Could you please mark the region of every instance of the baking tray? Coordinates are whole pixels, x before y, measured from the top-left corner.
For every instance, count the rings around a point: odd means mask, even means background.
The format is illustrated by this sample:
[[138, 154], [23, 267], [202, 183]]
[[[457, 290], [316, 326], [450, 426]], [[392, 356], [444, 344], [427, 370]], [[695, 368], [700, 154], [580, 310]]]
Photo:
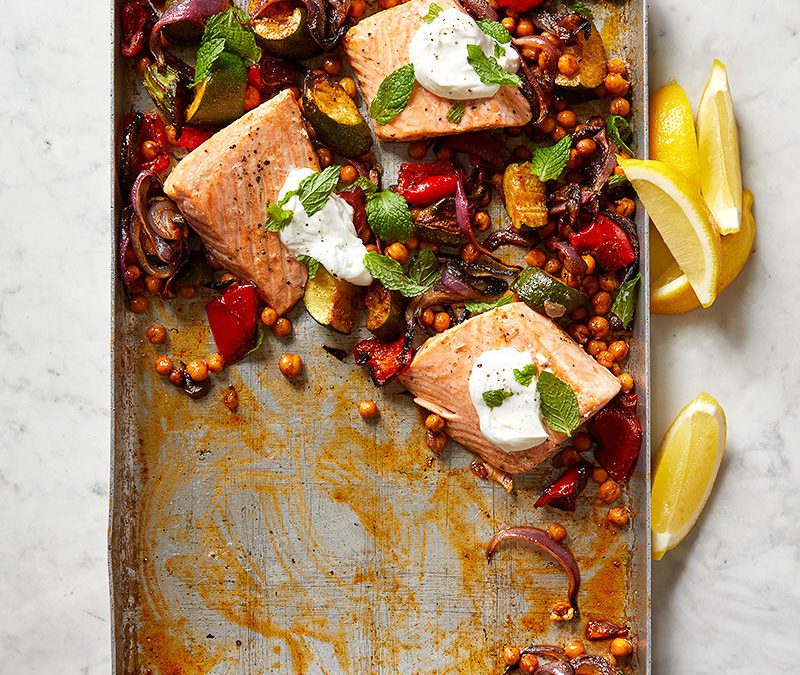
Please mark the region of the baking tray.
[[[512, 495], [470, 472], [471, 455], [453, 443], [441, 458], [432, 459], [425, 445], [419, 410], [397, 384], [377, 390], [350, 358], [341, 363], [322, 346], [349, 348], [361, 335], [341, 336], [317, 325], [299, 304], [290, 315], [296, 329], [290, 340], [266, 339], [260, 350], [215, 378], [213, 391], [204, 401], [190, 401], [153, 372], [153, 358], [161, 351], [143, 340], [145, 327], [156, 320], [169, 328], [164, 352], [185, 360], [215, 351], [202, 311], [208, 296], [165, 303], [152, 298], [148, 315], [127, 312], [123, 288], [113, 269], [112, 398], [113, 422], [109, 548], [115, 673], [199, 674], [204, 673], [498, 673], [503, 644], [564, 643], [581, 635], [583, 622], [553, 623], [548, 616], [552, 603], [564, 597], [565, 579], [555, 564], [532, 547], [506, 545], [488, 565], [484, 546], [495, 531], [508, 525], [564, 523], [582, 572], [581, 608], [583, 617], [595, 616], [629, 624], [635, 637], [636, 653], [623, 664], [625, 673], [650, 673], [649, 402], [649, 327], [647, 283], [641, 284], [630, 368], [636, 379], [645, 437], [641, 459], [622, 497], [634, 517], [624, 531], [598, 525], [605, 512], [588, 489], [574, 514], [533, 508], [533, 501], [557, 472], [548, 462], [521, 479]], [[633, 123], [638, 154], [646, 155], [647, 29], [645, 0], [605, 0], [591, 3], [609, 52], [629, 61], [633, 83]], [[118, 55], [118, 30], [114, 30], [112, 147], [117, 149], [119, 124], [127, 110], [151, 108], [136, 86], [137, 72]], [[291, 384], [277, 372], [277, 357], [286, 350], [302, 353], [306, 366], [304, 379]], [[356, 411], [358, 400], [374, 397], [382, 413], [377, 423], [364, 423]], [[379, 149], [388, 180], [392, 178], [406, 145]], [[640, 208], [638, 222], [643, 280], [649, 278], [646, 216]], [[235, 415], [222, 406], [221, 397], [228, 384], [237, 387], [241, 403]], [[113, 226], [116, 233], [121, 200], [113, 177]], [[115, 27], [121, 3], [115, 3]]]

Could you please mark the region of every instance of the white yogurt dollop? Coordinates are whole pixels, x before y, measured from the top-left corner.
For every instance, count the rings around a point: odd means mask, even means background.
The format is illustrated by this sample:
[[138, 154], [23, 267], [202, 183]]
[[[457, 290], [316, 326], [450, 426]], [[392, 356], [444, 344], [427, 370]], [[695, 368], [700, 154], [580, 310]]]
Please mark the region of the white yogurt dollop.
[[[357, 236], [353, 221], [354, 212], [351, 206], [337, 195], [333, 194], [321, 210], [308, 217], [297, 195], [290, 197], [282, 207], [294, 213], [291, 223], [281, 231], [279, 235], [282, 242], [294, 256], [306, 255], [318, 260], [332, 275], [357, 285], [366, 286], [374, 280], [365, 267], [363, 261], [367, 250], [361, 239]], [[297, 188], [303, 179], [315, 172], [311, 169], [304, 168], [291, 170], [279, 194], [279, 200], [287, 193]]]
[[410, 60], [414, 67], [415, 78], [425, 89], [438, 96], [454, 100], [467, 100], [493, 97], [498, 91], [500, 86], [484, 84], [467, 60], [467, 45], [478, 45], [485, 55], [494, 58], [496, 46], [504, 52], [497, 60], [501, 67], [509, 73], [515, 73], [519, 68], [519, 56], [513, 47], [501, 44], [483, 32], [470, 16], [456, 9], [443, 10], [431, 23], [425, 23], [415, 32], [410, 45]]
[[[516, 381], [513, 369], [521, 370], [535, 362], [530, 353], [508, 347], [484, 352], [475, 361], [471, 370], [468, 386], [471, 400], [479, 418], [480, 429], [485, 438], [502, 449], [511, 452], [524, 450], [542, 444], [549, 437], [540, 417], [540, 402], [535, 376], [528, 387]], [[502, 390], [511, 394], [498, 407], [490, 408], [483, 397], [484, 392]]]

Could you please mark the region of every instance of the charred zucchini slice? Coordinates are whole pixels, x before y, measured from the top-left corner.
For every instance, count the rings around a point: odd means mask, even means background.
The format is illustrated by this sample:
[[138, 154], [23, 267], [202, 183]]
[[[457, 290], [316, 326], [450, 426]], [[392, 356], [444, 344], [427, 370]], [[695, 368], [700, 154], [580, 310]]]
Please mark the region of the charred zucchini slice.
[[555, 319], [567, 314], [578, 307], [589, 306], [590, 302], [588, 295], [567, 285], [536, 267], [528, 267], [523, 270], [512, 283], [512, 290], [530, 307], [540, 313]]
[[544, 184], [533, 172], [529, 163], [511, 164], [506, 168], [503, 178], [503, 187], [506, 208], [515, 228], [519, 229], [523, 227], [536, 228], [547, 225], [548, 219], [548, 214], [546, 202], [546, 189]]
[[[293, 59], [304, 59], [312, 57], [320, 53], [321, 49], [311, 36], [307, 26], [307, 11], [305, 7], [298, 7], [289, 2], [279, 2], [267, 8], [264, 13], [251, 21], [260, 45], [267, 53], [284, 58]], [[250, 4], [251, 11], [259, 4], [258, 0], [252, 0]]]
[[247, 82], [247, 70], [243, 60], [237, 55], [223, 51], [216, 60], [209, 76], [194, 88], [194, 98], [186, 110], [186, 121], [191, 124], [204, 125], [223, 125], [235, 120], [244, 113], [244, 101]]
[[345, 157], [357, 157], [366, 153], [372, 145], [372, 139], [369, 128], [354, 102], [340, 85], [326, 76], [312, 71], [305, 79], [302, 99], [304, 113], [318, 134], [320, 139], [333, 151]]
[[405, 328], [404, 312], [405, 308], [405, 299], [399, 292], [387, 290], [381, 283], [376, 281], [369, 288], [366, 294], [365, 301], [367, 309], [366, 328], [378, 339], [383, 342], [390, 342], [398, 338], [403, 332]]
[[579, 65], [579, 72], [574, 76], [569, 78], [558, 72], [556, 79], [556, 85], [563, 87], [593, 89], [602, 84], [607, 72], [607, 56], [600, 34], [592, 23], [590, 33], [588, 38], [581, 32], [575, 45], [564, 47], [563, 51], [575, 56]]
[[307, 281], [304, 297], [304, 303], [308, 312], [315, 321], [340, 333], [349, 334], [353, 329], [355, 322], [355, 312], [357, 290], [355, 286], [330, 274], [324, 267], [320, 266], [314, 278]]

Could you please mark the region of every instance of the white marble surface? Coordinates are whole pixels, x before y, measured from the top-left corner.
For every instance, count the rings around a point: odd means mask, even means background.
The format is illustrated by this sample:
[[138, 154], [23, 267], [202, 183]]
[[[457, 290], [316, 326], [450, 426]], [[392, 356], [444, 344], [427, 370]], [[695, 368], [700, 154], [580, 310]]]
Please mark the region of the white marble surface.
[[[5, 552], [0, 567], [0, 673], [107, 673], [110, 669], [109, 614], [105, 555], [109, 442], [109, 122], [108, 2], [44, 3], [42, 13], [28, 3], [5, 2], [0, 31], [0, 163], [0, 355], [0, 544]], [[708, 390], [724, 404], [729, 422], [729, 449], [714, 495], [699, 525], [683, 545], [654, 567], [653, 617], [655, 674], [795, 673], [800, 619], [800, 452], [798, 328], [800, 221], [797, 208], [798, 92], [800, 4], [794, 0], [651, 0], [651, 83], [656, 87], [675, 75], [696, 102], [714, 55], [728, 63], [742, 134], [745, 182], [755, 193], [759, 232], [754, 256], [743, 274], [711, 310], [678, 318], [656, 318], [653, 323], [653, 418], [656, 439], [682, 405], [701, 390]]]

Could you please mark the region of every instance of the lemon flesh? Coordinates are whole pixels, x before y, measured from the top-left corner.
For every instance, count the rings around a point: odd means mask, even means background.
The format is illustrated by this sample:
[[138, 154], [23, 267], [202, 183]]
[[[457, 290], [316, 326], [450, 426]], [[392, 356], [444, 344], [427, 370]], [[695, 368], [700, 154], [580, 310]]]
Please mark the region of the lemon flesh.
[[[657, 314], [681, 314], [700, 307], [700, 303], [687, 278], [670, 254], [659, 234], [651, 228], [650, 240], [651, 282], [651, 311]], [[745, 189], [743, 193], [743, 205], [742, 226], [739, 232], [721, 237], [721, 261], [718, 294], [737, 278], [750, 256], [756, 233], [756, 225], [753, 211], [754, 199], [752, 193]]]
[[731, 234], [739, 231], [741, 225], [742, 203], [742, 184], [738, 132], [726, 68], [722, 62], [715, 60], [710, 78], [702, 95], [697, 114], [697, 128], [701, 190], [715, 218], [721, 234]]
[[642, 160], [618, 158], [618, 162], [646, 209], [672, 256], [688, 279], [703, 307], [710, 306], [716, 298], [719, 276], [720, 238], [713, 219], [697, 186], [669, 165], [656, 160]]
[[724, 454], [726, 438], [726, 422], [724, 412], [718, 402], [707, 393], [701, 393], [680, 412], [664, 436], [658, 454], [658, 462], [653, 477], [651, 500], [652, 557], [658, 561], [685, 538], [703, 510], [713, 487]]
[[671, 83], [659, 89], [652, 97], [650, 107], [650, 156], [671, 166], [695, 184], [700, 185], [700, 169], [697, 138], [691, 105], [683, 89], [673, 80]]

